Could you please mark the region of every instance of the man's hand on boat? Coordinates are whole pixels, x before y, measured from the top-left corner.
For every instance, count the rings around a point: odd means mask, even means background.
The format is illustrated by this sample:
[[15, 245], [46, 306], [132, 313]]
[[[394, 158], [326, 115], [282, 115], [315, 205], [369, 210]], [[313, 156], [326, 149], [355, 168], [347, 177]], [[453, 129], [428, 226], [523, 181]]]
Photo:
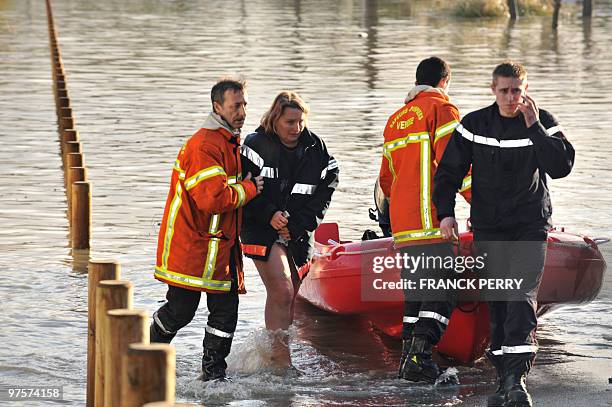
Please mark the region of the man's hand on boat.
[[440, 223], [440, 230], [443, 238], [450, 241], [454, 242], [458, 242], [458, 225], [454, 217], [445, 217]]
[[258, 176], [253, 178], [251, 173], [249, 171], [247, 175], [244, 180], [251, 180], [255, 185], [257, 189], [257, 194], [260, 194], [263, 190], [264, 183], [263, 176]]
[[286, 227], [288, 223], [288, 218], [284, 215], [282, 211], [279, 211], [275, 212], [271, 219], [269, 223], [274, 229], [280, 232], [281, 229]]

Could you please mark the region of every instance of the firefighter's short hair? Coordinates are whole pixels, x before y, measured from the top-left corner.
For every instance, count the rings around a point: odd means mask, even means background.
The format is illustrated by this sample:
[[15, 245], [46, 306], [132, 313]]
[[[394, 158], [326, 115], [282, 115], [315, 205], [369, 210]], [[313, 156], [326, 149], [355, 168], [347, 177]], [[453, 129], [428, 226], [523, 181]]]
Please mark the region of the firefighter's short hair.
[[451, 70], [449, 64], [440, 58], [433, 55], [432, 57], [422, 60], [417, 67], [416, 74], [416, 85], [428, 85], [434, 87], [436, 87], [441, 80], [450, 76]]
[[496, 66], [492, 73], [492, 79], [494, 83], [497, 77], [505, 77], [521, 79], [521, 80], [527, 78], [527, 71], [525, 67], [521, 64], [511, 60], [506, 60], [500, 64]]
[[222, 105], [224, 101], [225, 92], [229, 90], [244, 92], [246, 90], [247, 84], [246, 80], [242, 78], [222, 77], [213, 87], [211, 90], [211, 101], [214, 107], [214, 101]]
[[296, 92], [288, 91], [282, 91], [277, 95], [268, 111], [263, 116], [261, 120], [261, 125], [267, 133], [271, 134], [275, 133], [274, 127], [276, 122], [282, 115], [286, 107], [287, 108], [293, 108], [301, 110], [307, 117], [309, 111], [309, 107], [306, 103]]

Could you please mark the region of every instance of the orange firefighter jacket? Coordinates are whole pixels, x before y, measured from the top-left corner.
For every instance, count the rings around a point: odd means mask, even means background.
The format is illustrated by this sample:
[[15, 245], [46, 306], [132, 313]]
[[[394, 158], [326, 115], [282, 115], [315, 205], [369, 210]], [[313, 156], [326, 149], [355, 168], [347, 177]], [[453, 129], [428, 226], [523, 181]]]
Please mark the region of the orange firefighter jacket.
[[240, 137], [233, 134], [220, 116], [212, 112], [203, 125], [185, 144], [180, 150], [173, 169], [170, 188], [159, 234], [155, 278], [168, 284], [192, 290], [216, 293], [228, 292], [231, 288], [230, 256], [237, 270], [238, 292], [245, 292], [242, 267], [242, 257], [238, 241], [243, 206], [256, 196], [256, 186], [251, 180], [241, 181]]
[[[400, 246], [418, 242], [426, 242], [433, 243], [442, 239], [435, 208], [432, 202], [433, 181], [437, 165], [441, 158], [455, 128], [459, 123], [459, 112], [455, 105], [450, 102], [443, 90], [424, 85], [419, 85], [412, 89], [406, 98], [405, 105], [390, 116], [385, 126], [384, 135], [383, 155], [379, 178], [381, 187], [385, 195], [390, 198], [389, 211], [392, 231], [395, 244]], [[471, 175], [467, 175], [460, 191], [469, 202], [470, 198]]]

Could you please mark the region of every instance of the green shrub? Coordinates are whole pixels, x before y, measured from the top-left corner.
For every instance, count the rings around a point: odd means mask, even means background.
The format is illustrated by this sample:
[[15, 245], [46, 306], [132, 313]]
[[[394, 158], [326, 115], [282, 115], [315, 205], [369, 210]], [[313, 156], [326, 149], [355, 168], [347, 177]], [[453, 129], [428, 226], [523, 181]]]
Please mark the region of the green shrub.
[[[453, 6], [451, 12], [454, 16], [471, 18], [478, 17], [500, 17], [509, 15], [507, 4], [507, 0], [458, 0], [453, 2]], [[551, 14], [553, 9], [552, 0], [517, 0], [518, 6], [519, 16], [532, 15], [546, 15]]]

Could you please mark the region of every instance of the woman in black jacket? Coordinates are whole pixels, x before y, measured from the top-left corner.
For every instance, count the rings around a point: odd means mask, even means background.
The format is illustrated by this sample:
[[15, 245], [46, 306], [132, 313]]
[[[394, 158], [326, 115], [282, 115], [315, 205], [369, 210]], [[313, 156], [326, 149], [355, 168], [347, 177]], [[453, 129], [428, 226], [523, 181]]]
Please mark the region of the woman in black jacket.
[[264, 191], [245, 207], [241, 236], [243, 251], [247, 257], [252, 258], [266, 288], [265, 324], [268, 330], [272, 331], [275, 339], [273, 361], [276, 366], [285, 367], [291, 365], [286, 332], [293, 319], [293, 306], [299, 283], [297, 269], [305, 264], [312, 257], [315, 230], [323, 219], [338, 181], [338, 166], [335, 159], [329, 154], [323, 141], [306, 127], [309, 108], [296, 92], [283, 91], [277, 96], [272, 105], [262, 118], [261, 125], [254, 133], [247, 136], [242, 147], [243, 174], [250, 173], [254, 176], [262, 175], [265, 179]]

